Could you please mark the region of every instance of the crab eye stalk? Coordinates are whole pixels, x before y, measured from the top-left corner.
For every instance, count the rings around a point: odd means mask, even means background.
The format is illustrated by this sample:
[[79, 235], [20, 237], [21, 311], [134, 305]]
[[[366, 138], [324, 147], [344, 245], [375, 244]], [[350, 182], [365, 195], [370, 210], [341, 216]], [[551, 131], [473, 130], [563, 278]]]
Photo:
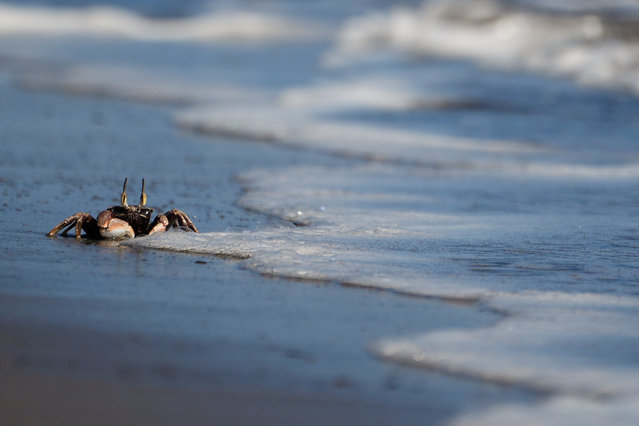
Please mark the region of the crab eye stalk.
[[142, 182], [142, 188], [141, 193], [139, 206], [143, 208], [146, 204], [147, 200], [147, 196], [145, 192], [145, 181], [143, 177]]
[[128, 207], [127, 199], [126, 188], [128, 178], [125, 178], [123, 186], [123, 190], [121, 196], [121, 205], [124, 207]]

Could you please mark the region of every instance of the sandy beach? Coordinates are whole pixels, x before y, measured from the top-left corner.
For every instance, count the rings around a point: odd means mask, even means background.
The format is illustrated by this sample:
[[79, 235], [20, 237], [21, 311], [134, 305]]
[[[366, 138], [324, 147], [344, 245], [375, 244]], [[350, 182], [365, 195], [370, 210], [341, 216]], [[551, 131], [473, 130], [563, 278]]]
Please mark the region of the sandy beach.
[[[0, 298], [0, 407], [6, 424], [174, 424], [178, 423], [255, 424], [435, 424], [463, 410], [497, 401], [536, 399], [536, 394], [390, 364], [375, 359], [367, 349], [368, 343], [393, 333], [488, 325], [501, 317], [474, 305], [464, 305], [345, 287], [336, 284], [283, 280], [243, 270], [236, 260], [123, 247], [44, 235], [55, 223], [78, 210], [97, 211], [118, 201], [121, 177], [146, 178], [150, 204], [164, 210], [177, 205], [193, 217], [201, 231], [253, 228], [277, 219], [246, 211], [235, 204], [242, 187], [233, 178], [236, 171], [259, 165], [350, 162], [317, 154], [240, 141], [208, 140], [174, 130], [167, 119], [168, 108], [93, 98], [19, 90], [7, 78], [1, 83], [3, 143], [1, 148], [3, 200], [0, 223], [2, 258]], [[100, 156], [121, 149], [121, 162], [104, 162]]]
[[1, 378], [3, 386], [1, 405], [4, 423], [19, 425], [55, 425], [84, 424], [107, 425], [119, 424], [128, 425], [222, 424], [237, 425], [249, 424], [262, 425], [304, 424], [317, 425], [324, 424], [347, 425], [388, 425], [400, 421], [404, 424], [434, 424], [438, 416], [432, 414], [436, 408], [381, 404], [340, 397], [322, 395], [264, 391], [260, 392], [209, 390], [90, 381], [40, 375], [34, 378], [30, 375], [6, 376]]

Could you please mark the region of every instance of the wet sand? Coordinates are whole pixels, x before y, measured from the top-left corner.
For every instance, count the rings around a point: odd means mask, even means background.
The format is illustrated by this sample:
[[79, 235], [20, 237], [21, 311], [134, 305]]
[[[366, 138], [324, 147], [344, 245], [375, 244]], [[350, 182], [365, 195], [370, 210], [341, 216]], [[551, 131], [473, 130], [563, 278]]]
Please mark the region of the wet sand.
[[2, 384], [12, 392], [3, 392], [1, 406], [5, 424], [59, 425], [80, 424], [104, 425], [123, 424], [138, 425], [142, 424], [163, 425], [188, 424], [287, 425], [312, 424], [350, 425], [357, 424], [367, 425], [414, 424], [428, 424], [434, 419], [432, 407], [405, 406], [358, 400], [331, 395], [308, 394], [296, 392], [260, 392], [182, 388], [77, 380], [58, 377], [21, 375], [17, 376], [1, 376]]
[[[242, 190], [233, 174], [255, 167], [275, 167], [294, 164], [344, 164], [355, 161], [302, 151], [238, 141], [208, 140], [180, 132], [170, 122], [170, 108], [87, 97], [20, 91], [6, 75], [0, 81], [0, 171], [0, 409], [7, 424], [165, 424], [190, 423], [243, 424], [430, 424], [444, 421], [454, 415], [505, 400], [533, 400], [537, 397], [515, 389], [386, 364], [370, 355], [366, 348], [374, 339], [453, 327], [481, 327], [499, 320], [499, 315], [474, 307], [326, 284], [289, 281], [260, 276], [242, 269], [239, 261], [131, 248], [43, 236], [54, 224], [81, 209], [94, 214], [117, 202], [123, 176], [136, 183], [145, 176], [150, 205], [162, 211], [176, 207], [190, 213], [201, 232], [257, 228], [278, 220], [247, 212], [234, 204]], [[137, 184], [132, 184], [131, 197], [137, 199]]]

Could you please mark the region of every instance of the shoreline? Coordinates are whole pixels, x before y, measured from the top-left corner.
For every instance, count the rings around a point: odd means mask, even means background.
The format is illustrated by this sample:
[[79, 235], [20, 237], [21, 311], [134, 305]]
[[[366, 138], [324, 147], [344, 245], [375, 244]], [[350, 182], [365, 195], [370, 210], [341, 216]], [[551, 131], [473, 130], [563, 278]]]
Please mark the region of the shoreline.
[[[197, 0], [191, 16], [183, 3], [163, 20], [135, 14], [125, 5], [114, 14], [104, 9], [17, 8], [10, 16], [0, 59], [0, 194], [0, 404], [13, 423], [37, 424], [50, 419], [61, 424], [195, 422], [242, 424], [472, 424], [563, 423], [630, 424], [638, 415], [639, 395], [636, 355], [639, 351], [637, 281], [639, 238], [635, 189], [639, 174], [636, 145], [638, 97], [614, 91], [628, 75], [628, 68], [604, 77], [555, 71], [564, 53], [576, 47], [600, 69], [610, 63], [606, 42], [632, 53], [632, 42], [607, 33], [606, 8], [583, 10], [596, 31], [586, 36], [582, 20], [510, 5], [469, 10], [495, 19], [480, 23], [455, 1], [397, 9], [392, 1], [361, 7], [332, 2], [308, 7], [278, 1], [268, 6], [229, 3], [216, 8]], [[178, 208], [190, 216], [202, 234], [170, 232], [120, 243], [44, 237], [43, 233], [76, 211], [96, 213], [118, 203], [123, 178], [147, 184], [148, 204], [157, 214]], [[512, 28], [498, 55], [472, 38], [493, 43], [504, 35], [494, 24], [510, 21], [514, 14], [545, 25], [547, 38], [528, 44], [529, 28]], [[311, 23], [333, 30], [302, 38]], [[228, 22], [227, 6], [241, 13]], [[222, 28], [203, 28], [218, 20], [226, 20]], [[427, 34], [443, 43], [423, 44]]]
[[[2, 147], [3, 168], [2, 185], [11, 207], [1, 207], [4, 219], [0, 224], [3, 286], [0, 290], [1, 382], [10, 384], [2, 398], [20, 424], [55, 415], [57, 402], [62, 397], [73, 411], [60, 413], [65, 424], [85, 424], [84, 413], [94, 420], [111, 407], [109, 398], [133, 392], [126, 400], [132, 422], [159, 407], [171, 409], [167, 401], [176, 398], [187, 403], [193, 393], [200, 402], [191, 407], [194, 414], [217, 419], [224, 413], [207, 410], [213, 397], [229, 416], [261, 409], [264, 397], [270, 401], [259, 419], [259, 424], [279, 423], [283, 411], [295, 409], [295, 415], [318, 412], [318, 416], [304, 420], [320, 423], [331, 415], [356, 424], [423, 423], [425, 418], [437, 423], [465, 411], [499, 402], [535, 400], [535, 396], [489, 384], [393, 365], [376, 359], [365, 347], [373, 340], [388, 336], [451, 327], [476, 327], [496, 321], [495, 314], [436, 300], [425, 300], [340, 286], [293, 282], [245, 271], [236, 262], [193, 255], [92, 244], [63, 238], [47, 239], [43, 233], [63, 217], [79, 209], [95, 210], [113, 203], [123, 175], [133, 172], [146, 177], [151, 204], [163, 208], [178, 207], [192, 215], [201, 229], [251, 229], [275, 219], [244, 210], [235, 203], [242, 187], [230, 178], [238, 171], [258, 165], [345, 163], [350, 161], [312, 152], [234, 141], [206, 140], [174, 130], [166, 118], [171, 108], [136, 104], [103, 98], [84, 98], [40, 92], [26, 92], [3, 81], [0, 90], [13, 107], [4, 114], [7, 144]], [[122, 163], [103, 163], [97, 156], [106, 149], [130, 150]], [[37, 392], [41, 406], [19, 405]], [[136, 395], [132, 386], [150, 386], [148, 390]], [[92, 406], [85, 399], [90, 393], [97, 397]], [[85, 413], [74, 409], [83, 404], [89, 404]], [[137, 383], [128, 383], [127, 377], [137, 377]], [[307, 395], [291, 402], [289, 396]], [[193, 176], [180, 174], [185, 167]], [[238, 406], [223, 403], [234, 399]]]

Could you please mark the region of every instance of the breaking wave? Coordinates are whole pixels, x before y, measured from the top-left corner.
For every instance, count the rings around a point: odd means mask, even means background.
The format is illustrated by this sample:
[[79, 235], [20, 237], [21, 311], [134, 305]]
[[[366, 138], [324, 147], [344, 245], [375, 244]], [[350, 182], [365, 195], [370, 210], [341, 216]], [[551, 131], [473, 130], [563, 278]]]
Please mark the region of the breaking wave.
[[590, 9], [582, 2], [578, 8], [572, 1], [565, 6], [541, 7], [539, 2], [508, 2], [496, 0], [436, 0], [424, 2], [420, 8], [397, 7], [387, 12], [370, 14], [353, 19], [346, 24], [339, 37], [339, 48], [327, 56], [327, 63], [336, 64], [351, 60], [354, 54], [371, 49], [384, 48], [397, 49], [419, 55], [434, 55], [474, 60], [486, 66], [517, 70], [525, 70], [574, 79], [580, 84], [631, 91], [639, 95], [639, 17], [635, 14], [614, 14], [606, 9], [601, 2], [590, 2]]

